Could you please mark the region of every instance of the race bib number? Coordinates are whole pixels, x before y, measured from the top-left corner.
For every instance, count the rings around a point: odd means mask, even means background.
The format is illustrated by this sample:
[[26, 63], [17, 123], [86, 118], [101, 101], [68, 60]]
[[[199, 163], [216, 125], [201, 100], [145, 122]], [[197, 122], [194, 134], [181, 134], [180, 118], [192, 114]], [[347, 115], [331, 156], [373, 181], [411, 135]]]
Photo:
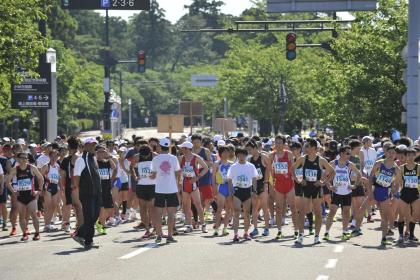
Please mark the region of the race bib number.
[[418, 176], [404, 176], [404, 187], [409, 188], [418, 188]]
[[183, 177], [186, 178], [191, 178], [195, 177], [195, 173], [193, 167], [194, 166], [184, 166], [183, 171]]
[[336, 176], [334, 179], [334, 186], [338, 188], [344, 188], [348, 187], [349, 183], [349, 178], [346, 176]]
[[384, 187], [390, 187], [392, 182], [392, 177], [384, 174], [382, 173], [381, 172], [377, 178], [376, 183]]
[[306, 181], [311, 182], [316, 182], [317, 180], [318, 174], [318, 170], [306, 169], [305, 170], [305, 175]]
[[150, 167], [142, 167], [141, 169], [140, 167], [139, 174], [140, 178], [144, 179], [149, 177], [151, 173]]
[[300, 168], [295, 170], [295, 175], [298, 182], [299, 180], [299, 182], [303, 180], [303, 170], [304, 169]]
[[288, 162], [277, 162], [274, 164], [274, 168], [275, 174], [288, 174]]
[[375, 162], [371, 160], [366, 160], [365, 163], [365, 170], [370, 172], [373, 168]]
[[53, 173], [51, 174], [49, 174], [49, 180], [51, 184], [58, 184], [59, 180], [59, 174]]
[[227, 182], [228, 180], [227, 175], [227, 171], [225, 172], [220, 172], [222, 177], [223, 182]]
[[17, 180], [17, 184], [15, 186], [15, 190], [18, 191], [27, 191], [32, 189], [32, 180], [29, 178], [25, 178], [27, 179], [21, 179]]
[[256, 171], [257, 169], [258, 177], [257, 176], [258, 180], [262, 179], [263, 178], [263, 174], [262, 173], [261, 168], [257, 168]]
[[120, 179], [122, 183], [127, 183], [128, 181], [128, 174], [127, 176], [126, 172], [122, 171], [121, 174]]
[[109, 180], [110, 178], [109, 169], [105, 168], [101, 169], [98, 170], [100, 177], [101, 180]]
[[236, 177], [236, 179], [235, 186], [238, 187], [242, 188], [246, 188], [250, 186], [248, 177], [243, 175]]

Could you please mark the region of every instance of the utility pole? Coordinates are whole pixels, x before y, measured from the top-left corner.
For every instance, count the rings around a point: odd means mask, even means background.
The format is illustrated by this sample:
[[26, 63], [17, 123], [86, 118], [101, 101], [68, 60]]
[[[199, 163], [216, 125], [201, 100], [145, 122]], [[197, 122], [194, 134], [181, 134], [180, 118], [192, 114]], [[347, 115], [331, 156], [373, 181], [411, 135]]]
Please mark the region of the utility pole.
[[[39, 133], [40, 139], [41, 141], [45, 139], [47, 139], [48, 135], [47, 134], [47, 110], [45, 109], [39, 109], [39, 113], [40, 129]], [[42, 20], [39, 20], [39, 30], [41, 34], [45, 39], [46, 37], [46, 22], [44, 19], [40, 19]], [[39, 65], [40, 65], [46, 61], [46, 54], [44, 53], [39, 56]]]
[[110, 98], [110, 64], [109, 66], [110, 58], [110, 53], [109, 46], [110, 48], [109, 39], [109, 20], [108, 9], [106, 9], [105, 26], [105, 45], [106, 43], [104, 70], [104, 97], [105, 95], [104, 106], [103, 119], [104, 129], [106, 132], [110, 131], [111, 127], [110, 119], [111, 107], [109, 100]]
[[280, 128], [279, 126], [280, 133], [284, 133], [285, 127], [285, 118], [287, 107], [287, 96], [284, 81], [284, 77], [282, 76], [281, 75], [279, 92], [280, 106]]

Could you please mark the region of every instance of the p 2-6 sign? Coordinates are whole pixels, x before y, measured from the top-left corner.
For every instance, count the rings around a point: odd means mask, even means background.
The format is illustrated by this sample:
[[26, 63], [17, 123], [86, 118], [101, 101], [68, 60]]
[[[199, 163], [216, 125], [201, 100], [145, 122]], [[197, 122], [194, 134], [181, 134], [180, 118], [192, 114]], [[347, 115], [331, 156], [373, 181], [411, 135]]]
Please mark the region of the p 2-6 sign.
[[150, 10], [150, 0], [62, 0], [62, 5], [61, 5], [63, 9], [84, 10], [99, 10], [103, 9], [114, 10]]

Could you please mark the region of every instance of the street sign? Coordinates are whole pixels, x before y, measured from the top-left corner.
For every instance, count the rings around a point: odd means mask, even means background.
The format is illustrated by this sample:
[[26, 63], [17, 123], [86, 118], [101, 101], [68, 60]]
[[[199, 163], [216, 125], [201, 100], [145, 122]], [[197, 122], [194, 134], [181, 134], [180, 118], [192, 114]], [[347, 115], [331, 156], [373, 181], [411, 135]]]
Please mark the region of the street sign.
[[158, 115], [158, 127], [157, 129], [159, 133], [183, 133], [184, 131], [184, 116], [182, 115]]
[[99, 10], [103, 9], [114, 10], [150, 10], [150, 0], [61, 0], [62, 4], [61, 6], [63, 9], [84, 10]]
[[335, 11], [365, 11], [376, 10], [377, 6], [377, 0], [267, 0], [267, 13], [277, 13], [300, 12], [312, 12]]
[[179, 104], [179, 114], [187, 116], [202, 116], [203, 110], [202, 102], [182, 101]]
[[37, 78], [31, 78], [26, 71], [22, 69], [20, 72], [24, 77], [23, 83], [16, 85], [12, 85], [11, 92], [12, 90], [12, 109], [52, 109], [51, 96], [51, 67], [49, 63], [44, 62], [39, 65], [38, 71], [39, 77]]
[[195, 87], [215, 87], [217, 84], [218, 79], [217, 76], [213, 75], [210, 75], [204, 74], [202, 75], [192, 75], [191, 78], [192, 86]]

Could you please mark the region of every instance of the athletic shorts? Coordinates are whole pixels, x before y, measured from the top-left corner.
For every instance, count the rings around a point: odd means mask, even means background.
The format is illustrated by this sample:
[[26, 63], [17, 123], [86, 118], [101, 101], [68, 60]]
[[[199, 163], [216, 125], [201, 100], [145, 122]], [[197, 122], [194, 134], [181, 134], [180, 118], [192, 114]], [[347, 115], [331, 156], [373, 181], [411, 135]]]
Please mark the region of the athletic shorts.
[[7, 202], [8, 190], [5, 186], [3, 189], [3, 192], [1, 196], [0, 194], [0, 204], [6, 203]]
[[229, 188], [228, 184], [221, 184], [223, 185], [219, 185], [218, 188], [218, 192], [223, 196], [226, 198], [227, 197], [231, 194], [229, 192]]
[[293, 188], [294, 187], [294, 183], [292, 180], [286, 179], [276, 179], [275, 182], [274, 187], [275, 191], [280, 192], [278, 193], [286, 194], [290, 192]]
[[256, 191], [253, 187], [252, 190], [252, 192], [258, 195], [259, 195], [264, 192], [264, 185], [263, 183], [259, 184], [257, 182], [257, 186]]
[[72, 193], [73, 189], [70, 187], [65, 187], [64, 191], [65, 191], [66, 206], [67, 205], [71, 205], [72, 203]]
[[159, 208], [172, 207], [174, 208], [179, 206], [179, 202], [177, 193], [166, 194], [160, 193], [155, 193], [155, 201], [154, 206]]
[[303, 186], [297, 183], [295, 183], [295, 188], [294, 186], [295, 192], [295, 196], [297, 196], [302, 197], [303, 195]]
[[307, 186], [303, 186], [303, 197], [311, 199], [314, 199], [321, 198], [321, 192], [322, 188], [320, 187], [309, 185], [305, 185]]
[[360, 185], [361, 186], [357, 186], [356, 189], [352, 190], [352, 194], [351, 192], [352, 197], [363, 197], [365, 196], [365, 192], [364, 187]]
[[144, 200], [149, 201], [155, 198], [155, 185], [137, 185], [136, 188], [136, 195], [139, 199], [143, 199]]
[[352, 196], [352, 194], [350, 193], [346, 195], [339, 195], [332, 192], [331, 197], [331, 203], [335, 205], [340, 206], [341, 205], [342, 207], [347, 206], [351, 206]]
[[418, 189], [410, 188], [402, 188], [401, 193], [401, 197], [400, 195], [401, 200], [408, 204], [410, 204], [414, 202], [418, 199], [419, 199], [419, 193]]
[[252, 187], [245, 188], [241, 188], [235, 187], [234, 190], [234, 196], [238, 198], [242, 203], [246, 201], [251, 198]]
[[374, 198], [377, 202], [381, 202], [385, 201], [391, 197], [390, 195], [391, 189], [392, 188], [387, 188], [377, 185], [375, 185], [373, 195], [374, 193]]
[[52, 194], [50, 195], [53, 196], [57, 194], [58, 192], [58, 185], [56, 184], [48, 184], [47, 189], [48, 192]]
[[209, 200], [213, 199], [213, 193], [212, 186], [210, 185], [202, 185], [204, 186], [199, 186], [198, 188], [200, 192], [201, 198], [205, 200]]
[[331, 195], [331, 193], [332, 193], [330, 189], [325, 185], [326, 186], [322, 186], [322, 194], [325, 195]]
[[114, 208], [114, 204], [112, 196], [111, 189], [102, 189], [102, 204], [103, 208], [108, 209]]
[[128, 191], [129, 190], [128, 183], [127, 181], [126, 183], [122, 183], [121, 188], [120, 187], [118, 191]]
[[36, 199], [36, 197], [31, 194], [29, 195], [18, 195], [17, 197], [17, 201], [25, 205], [27, 205], [32, 202], [32, 201]]

